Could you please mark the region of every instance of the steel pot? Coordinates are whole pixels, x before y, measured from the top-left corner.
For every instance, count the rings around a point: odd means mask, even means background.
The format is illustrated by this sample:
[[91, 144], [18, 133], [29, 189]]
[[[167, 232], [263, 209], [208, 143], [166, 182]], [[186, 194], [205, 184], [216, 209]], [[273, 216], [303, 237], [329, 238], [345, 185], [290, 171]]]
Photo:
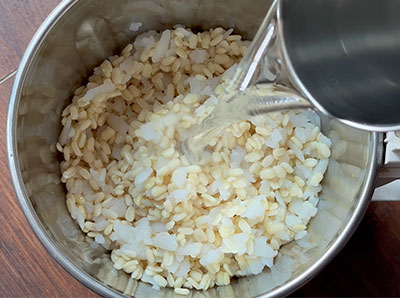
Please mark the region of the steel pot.
[[[156, 292], [147, 284], [130, 279], [128, 275], [114, 269], [105, 251], [91, 246], [68, 213], [65, 206], [65, 187], [59, 182], [60, 170], [55, 146], [60, 130], [60, 115], [74, 89], [82, 83], [95, 65], [119, 50], [141, 32], [151, 29], [162, 29], [178, 23], [206, 29], [216, 26], [232, 27], [251, 40], [272, 1], [260, 0], [131, 0], [65, 0], [58, 6], [40, 28], [30, 44], [23, 58], [17, 74], [11, 96], [7, 126], [7, 141], [10, 169], [16, 193], [23, 211], [36, 235], [52, 256], [79, 281], [103, 296], [170, 297], [173, 293], [169, 288]], [[288, 294], [307, 282], [327, 264], [344, 245], [358, 225], [371, 199], [374, 183], [382, 156], [381, 135], [356, 129], [321, 115], [323, 132], [333, 138], [332, 157], [324, 182], [318, 214], [311, 222], [309, 232], [313, 245], [306, 248], [292, 242], [283, 248], [274, 269], [255, 276], [236, 280], [229, 286], [213, 288], [203, 293], [192, 291], [195, 297], [227, 297], [283, 296]], [[129, 25], [133, 22], [143, 22], [139, 32], [129, 31]]]

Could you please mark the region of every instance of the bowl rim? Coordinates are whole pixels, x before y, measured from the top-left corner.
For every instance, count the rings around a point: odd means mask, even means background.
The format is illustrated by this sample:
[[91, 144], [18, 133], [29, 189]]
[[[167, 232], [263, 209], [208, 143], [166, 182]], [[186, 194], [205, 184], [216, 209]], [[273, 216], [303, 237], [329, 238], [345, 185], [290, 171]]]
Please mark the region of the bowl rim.
[[[37, 237], [48, 252], [59, 264], [77, 280], [90, 289], [103, 296], [110, 297], [125, 297], [121, 293], [96, 279], [76, 266], [71, 260], [62, 254], [57, 244], [53, 241], [38, 217], [26, 191], [19, 166], [17, 142], [16, 143], [18, 107], [23, 86], [32, 62], [47, 34], [56, 24], [59, 19], [68, 11], [77, 4], [80, 0], [64, 0], [54, 9], [42, 24], [35, 34], [28, 46], [23, 56], [19, 66], [11, 92], [7, 117], [6, 140], [7, 146], [7, 155], [10, 174], [14, 189], [20, 206], [30, 226]], [[375, 132], [370, 132], [371, 157], [371, 161], [369, 165], [360, 198], [349, 221], [341, 234], [321, 258], [306, 270], [289, 282], [279, 286], [267, 293], [259, 295], [258, 297], [266, 297], [285, 296], [291, 293], [309, 281], [326, 266], [348, 241], [360, 222], [367, 208], [371, 198], [381, 155], [379, 134]]]
[[78, 0], [64, 0], [58, 4], [41, 25], [38, 29], [27, 47], [19, 65], [11, 91], [7, 115], [6, 132], [6, 139], [8, 163], [10, 174], [14, 189], [16, 195], [20, 206], [32, 230], [50, 255], [71, 275], [77, 280], [90, 289], [103, 296], [110, 297], [124, 297], [123, 295], [105, 284], [103, 284], [87, 273], [80, 269], [68, 258], [62, 254], [60, 249], [57, 244], [53, 241], [38, 217], [26, 191], [22, 177], [18, 157], [18, 147], [16, 142], [18, 109], [22, 88], [33, 59], [37, 53], [43, 41], [56, 24], [59, 19], [68, 11], [80, 1]]

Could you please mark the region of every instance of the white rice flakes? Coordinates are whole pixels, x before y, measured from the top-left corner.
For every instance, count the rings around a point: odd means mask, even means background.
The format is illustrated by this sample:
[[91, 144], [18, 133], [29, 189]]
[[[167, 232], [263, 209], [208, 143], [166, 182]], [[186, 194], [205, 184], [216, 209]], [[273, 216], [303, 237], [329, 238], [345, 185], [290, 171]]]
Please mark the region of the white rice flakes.
[[[307, 224], [317, 211], [318, 194], [321, 190], [320, 183], [327, 167], [330, 154], [330, 140], [321, 134], [315, 117], [308, 112], [274, 113], [239, 122], [228, 128], [221, 136], [209, 140], [208, 149], [199, 165], [191, 164], [179, 149], [179, 143], [188, 136], [190, 128], [204, 120], [214, 109], [218, 101], [215, 86], [224, 83], [223, 72], [231, 73], [246, 50], [240, 37], [220, 28], [195, 34], [188, 29], [179, 27], [160, 33], [150, 31], [140, 35], [117, 56], [111, 57], [96, 68], [87, 85], [77, 88], [71, 103], [62, 113], [63, 128], [57, 148], [63, 153], [62, 180], [68, 189], [66, 204], [69, 211], [84, 232], [96, 242], [110, 250], [114, 267], [130, 274], [132, 278], [150, 283], [156, 288], [168, 286], [176, 288], [177, 294], [189, 294], [188, 289], [205, 289], [218, 285], [229, 285], [231, 277], [258, 274], [265, 267], [271, 267], [281, 245], [293, 240], [299, 240], [307, 235]], [[131, 24], [131, 30], [137, 30], [141, 24]]]

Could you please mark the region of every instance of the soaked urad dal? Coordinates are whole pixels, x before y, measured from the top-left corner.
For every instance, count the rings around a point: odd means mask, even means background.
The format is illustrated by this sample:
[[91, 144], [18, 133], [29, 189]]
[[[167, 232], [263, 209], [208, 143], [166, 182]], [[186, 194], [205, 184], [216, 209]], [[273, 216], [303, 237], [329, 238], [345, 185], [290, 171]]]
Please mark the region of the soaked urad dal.
[[198, 163], [192, 164], [179, 148], [179, 144], [189, 136], [192, 128], [202, 122], [213, 110], [218, 103], [218, 96], [223, 90], [226, 78], [231, 74], [245, 52], [248, 42], [222, 28], [196, 33], [181, 27], [161, 32], [149, 31], [138, 36], [133, 43], [126, 46], [119, 56], [112, 56], [95, 69], [87, 85], [77, 88], [71, 103], [63, 110], [62, 131], [56, 148], [63, 153], [62, 178], [68, 191], [66, 202], [67, 208], [82, 230], [96, 242], [111, 251], [111, 259], [116, 269], [124, 270], [133, 278], [152, 284], [154, 288], [173, 287], [178, 294], [188, 294], [190, 289], [207, 289], [216, 285], [228, 285], [234, 276], [258, 274], [266, 267], [272, 267], [281, 246], [291, 241], [303, 241], [307, 236], [307, 223], [317, 213], [318, 195], [330, 153], [330, 140], [320, 132], [318, 117], [309, 111], [280, 112], [259, 116], [233, 124], [218, 136], [211, 138]]

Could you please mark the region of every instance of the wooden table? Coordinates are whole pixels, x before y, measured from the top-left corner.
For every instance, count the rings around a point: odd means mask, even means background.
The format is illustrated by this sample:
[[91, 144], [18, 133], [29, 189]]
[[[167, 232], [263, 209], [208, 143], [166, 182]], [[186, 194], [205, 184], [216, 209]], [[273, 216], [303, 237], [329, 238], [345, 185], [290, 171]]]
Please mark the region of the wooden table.
[[[1, 195], [0, 218], [0, 297], [98, 297], [94, 293], [83, 286], [72, 277], [51, 258], [36, 238], [20, 210], [11, 184], [7, 166], [5, 143], [5, 126], [9, 94], [13, 78], [0, 85], [0, 191]], [[292, 295], [297, 296], [400, 296], [400, 203], [372, 203], [369, 208], [367, 214], [352, 239], [336, 258], [313, 280]], [[57, 4], [59, 0], [0, 0], [0, 78], [16, 68], [26, 46], [37, 28], [48, 14]]]

